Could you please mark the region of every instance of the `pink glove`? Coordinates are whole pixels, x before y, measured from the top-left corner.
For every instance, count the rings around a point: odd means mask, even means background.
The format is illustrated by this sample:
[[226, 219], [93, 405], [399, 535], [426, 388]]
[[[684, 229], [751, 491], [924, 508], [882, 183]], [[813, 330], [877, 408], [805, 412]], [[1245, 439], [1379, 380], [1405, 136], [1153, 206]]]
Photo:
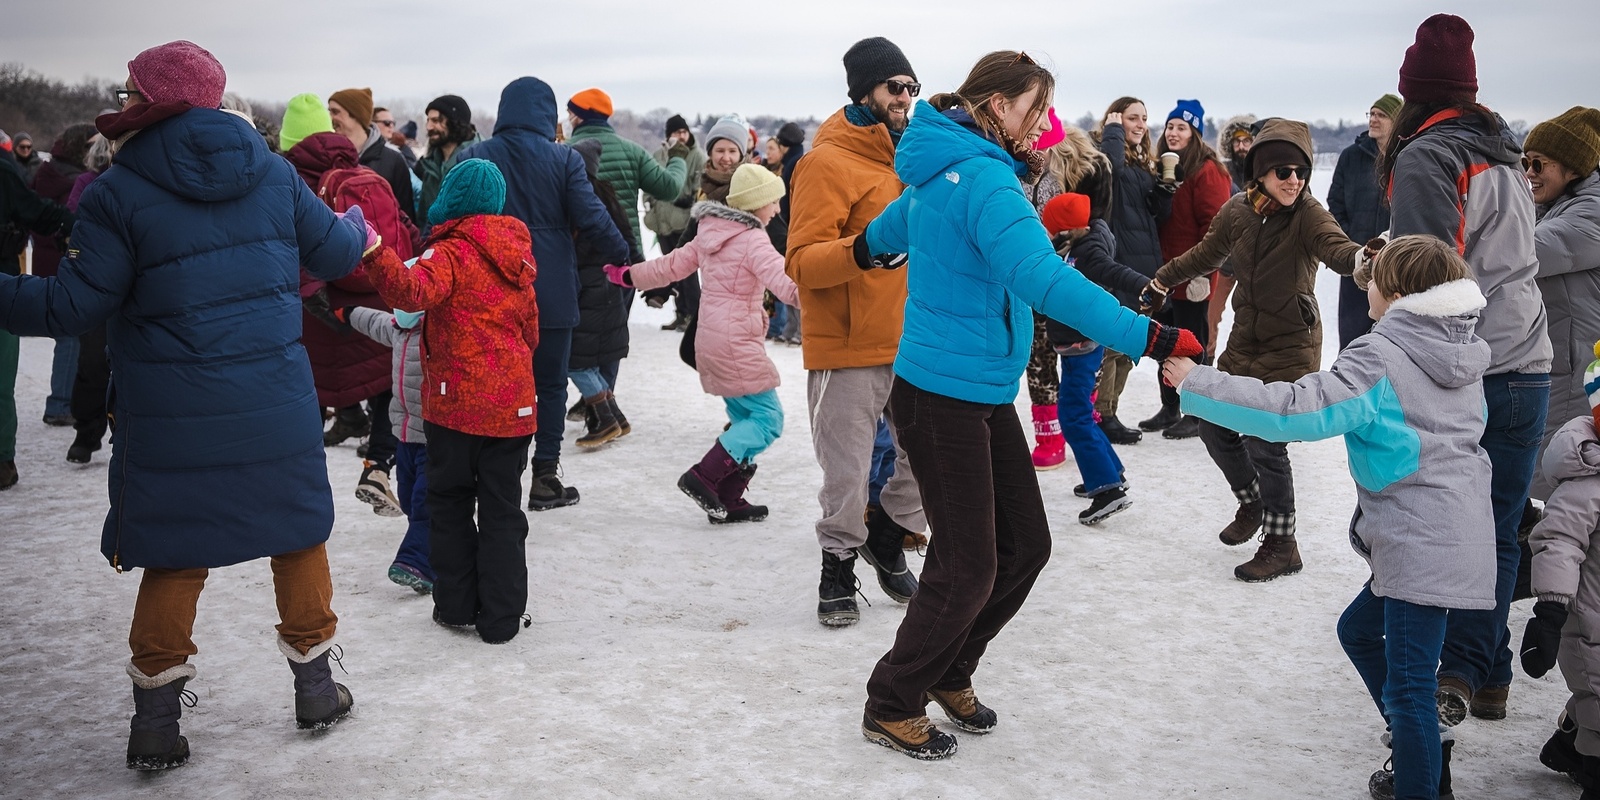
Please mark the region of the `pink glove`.
[[631, 280], [630, 271], [630, 267], [607, 264], [602, 267], [608, 280], [614, 284], [630, 288], [634, 286]]
[[363, 258], [369, 256], [381, 245], [382, 241], [381, 237], [371, 223], [363, 219], [366, 233], [365, 244], [363, 252]]
[[381, 244], [381, 237], [371, 223], [365, 220], [363, 212], [359, 206], [351, 206], [346, 212], [335, 212], [335, 215], [343, 221], [353, 224], [358, 231], [364, 231], [364, 242], [362, 256], [364, 258], [372, 254]]

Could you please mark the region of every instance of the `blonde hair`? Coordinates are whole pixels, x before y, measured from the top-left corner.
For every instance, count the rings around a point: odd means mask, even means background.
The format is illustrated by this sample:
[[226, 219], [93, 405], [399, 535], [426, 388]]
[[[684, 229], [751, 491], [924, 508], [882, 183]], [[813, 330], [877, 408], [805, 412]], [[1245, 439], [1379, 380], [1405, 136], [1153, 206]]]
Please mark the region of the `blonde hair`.
[[1086, 133], [1074, 127], [1064, 126], [1064, 140], [1046, 150], [1046, 170], [1056, 178], [1066, 192], [1076, 192], [1081, 181], [1095, 170], [1097, 164], [1102, 164], [1108, 173], [1110, 169], [1109, 159], [1095, 147]]
[[1372, 279], [1381, 294], [1386, 297], [1411, 295], [1426, 291], [1442, 284], [1471, 277], [1471, 269], [1454, 247], [1432, 236], [1426, 235], [1406, 235], [1391, 241], [1380, 250], [1372, 269]]

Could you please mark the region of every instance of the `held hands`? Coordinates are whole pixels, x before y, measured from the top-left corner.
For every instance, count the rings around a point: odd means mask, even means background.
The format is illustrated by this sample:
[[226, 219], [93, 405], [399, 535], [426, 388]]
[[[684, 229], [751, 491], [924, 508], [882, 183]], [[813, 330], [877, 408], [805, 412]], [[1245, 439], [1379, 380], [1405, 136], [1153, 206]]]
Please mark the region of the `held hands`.
[[1165, 361], [1170, 358], [1190, 358], [1202, 355], [1204, 350], [1194, 335], [1186, 329], [1168, 326], [1152, 321], [1146, 350], [1144, 355], [1160, 361]]
[[1164, 362], [1162, 369], [1162, 379], [1167, 386], [1175, 388], [1179, 387], [1195, 365], [1194, 361], [1187, 357], [1173, 357]]
[[611, 283], [628, 288], [632, 288], [635, 286], [632, 282], [629, 267], [606, 264], [602, 268], [607, 278]]
[[1561, 632], [1569, 613], [1567, 607], [1559, 602], [1543, 600], [1534, 604], [1534, 615], [1527, 623], [1520, 650], [1521, 663], [1526, 673], [1531, 677], [1538, 678], [1546, 674], [1556, 663], [1561, 637]]
[[1364, 257], [1368, 261], [1375, 259], [1380, 250], [1387, 244], [1387, 239], [1382, 236], [1378, 236], [1367, 241], [1364, 247]]
[[857, 235], [852, 248], [855, 262], [859, 269], [866, 271], [873, 269], [895, 270], [904, 266], [908, 258], [906, 254], [871, 254], [865, 234]]
[[1139, 313], [1148, 316], [1159, 312], [1166, 304], [1170, 290], [1152, 278], [1139, 295]]

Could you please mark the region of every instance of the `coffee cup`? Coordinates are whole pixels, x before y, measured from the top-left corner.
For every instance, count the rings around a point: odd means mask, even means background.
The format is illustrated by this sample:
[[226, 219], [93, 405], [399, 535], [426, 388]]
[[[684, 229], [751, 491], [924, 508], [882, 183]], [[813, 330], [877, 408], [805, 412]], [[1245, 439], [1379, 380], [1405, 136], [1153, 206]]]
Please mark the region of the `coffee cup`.
[[1159, 159], [1161, 164], [1161, 177], [1164, 182], [1171, 183], [1176, 181], [1176, 169], [1181, 157], [1179, 153], [1170, 151], [1160, 155]]

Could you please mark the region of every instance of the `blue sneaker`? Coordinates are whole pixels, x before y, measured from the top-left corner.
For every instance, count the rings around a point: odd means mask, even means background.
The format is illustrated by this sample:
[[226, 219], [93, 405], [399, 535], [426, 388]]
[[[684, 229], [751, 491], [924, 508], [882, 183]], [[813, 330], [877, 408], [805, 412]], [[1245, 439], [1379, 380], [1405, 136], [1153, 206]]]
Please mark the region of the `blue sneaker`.
[[388, 575], [389, 579], [398, 585], [410, 588], [421, 594], [430, 594], [433, 589], [433, 581], [422, 574], [421, 571], [411, 566], [396, 562], [389, 567]]

